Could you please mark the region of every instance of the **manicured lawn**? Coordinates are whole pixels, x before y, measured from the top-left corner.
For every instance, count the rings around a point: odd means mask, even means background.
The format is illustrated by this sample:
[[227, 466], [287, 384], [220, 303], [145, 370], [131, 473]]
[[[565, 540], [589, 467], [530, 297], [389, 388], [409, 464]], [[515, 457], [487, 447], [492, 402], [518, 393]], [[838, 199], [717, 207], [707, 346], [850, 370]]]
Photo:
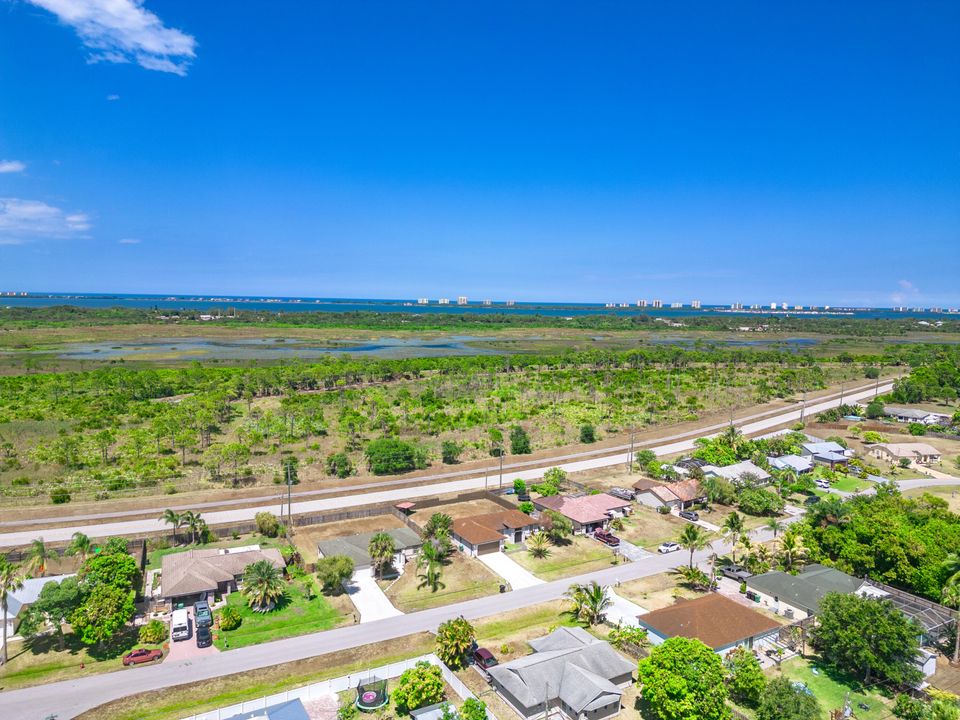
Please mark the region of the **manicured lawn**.
[[309, 601], [304, 596], [300, 581], [294, 581], [287, 584], [286, 600], [277, 609], [264, 613], [255, 612], [248, 605], [242, 592], [231, 593], [227, 599], [227, 604], [238, 609], [243, 619], [242, 624], [234, 630], [224, 631], [215, 626], [215, 643], [219, 649], [232, 649], [298, 635], [327, 630], [351, 619], [335, 607], [324, 596], [317, 594]]
[[82, 644], [73, 634], [66, 634], [65, 647], [62, 651], [56, 639], [49, 635], [21, 642], [9, 642], [8, 647], [8, 663], [0, 667], [0, 691], [108, 672], [129, 669], [122, 666], [121, 657], [134, 648], [145, 647], [151, 649], [161, 649], [162, 645], [150, 645], [137, 642], [137, 629], [128, 627], [113, 647], [101, 650]]
[[543, 580], [554, 580], [590, 572], [610, 567], [613, 563], [615, 557], [611, 549], [592, 539], [581, 536], [576, 536], [564, 545], [550, 545], [550, 556], [540, 559], [532, 556], [529, 551], [513, 553], [508, 556]]
[[[281, 538], [270, 538], [257, 534], [253, 534], [234, 539], [222, 540], [206, 544], [192, 545], [181, 545], [150, 551], [147, 558], [147, 570], [160, 568], [163, 556], [174, 553], [203, 548], [227, 548], [251, 545], [258, 545], [262, 548], [273, 547], [279, 548], [285, 545], [286, 541]], [[189, 542], [189, 530], [180, 529], [179, 534]]]
[[686, 522], [670, 515], [662, 515], [650, 508], [638, 506], [630, 516], [623, 520], [624, 528], [621, 532], [616, 530], [615, 534], [633, 544], [649, 549], [654, 548], [666, 541], [675, 541], [681, 532]]
[[[820, 666], [808, 659], [793, 658], [782, 663], [780, 673], [794, 681], [803, 682], [819, 700], [824, 712], [823, 719], [828, 718], [831, 710], [842, 708], [846, 697], [849, 691], [853, 711], [859, 720], [882, 720], [891, 717], [888, 701], [875, 690], [864, 690], [856, 679], [837, 674], [832, 670]], [[770, 678], [776, 677], [778, 670], [772, 669], [767, 673]], [[864, 710], [857, 705], [862, 702], [870, 709]]]
[[387, 587], [386, 593], [392, 604], [405, 613], [473, 599], [497, 593], [502, 580], [478, 560], [454, 552], [449, 563], [443, 569], [441, 580], [445, 585], [433, 593], [428, 587], [418, 588], [421, 580], [417, 575], [416, 563], [410, 563], [401, 577]]
[[845, 492], [854, 492], [874, 486], [873, 482], [850, 476], [842, 476], [835, 483], [831, 483], [834, 489]]

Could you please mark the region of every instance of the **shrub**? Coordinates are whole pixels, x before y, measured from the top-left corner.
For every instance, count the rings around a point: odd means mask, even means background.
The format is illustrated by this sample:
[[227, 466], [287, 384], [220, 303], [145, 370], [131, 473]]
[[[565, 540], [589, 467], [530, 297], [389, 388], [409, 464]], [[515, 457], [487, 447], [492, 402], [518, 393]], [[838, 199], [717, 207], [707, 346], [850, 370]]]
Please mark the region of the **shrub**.
[[424, 449], [412, 443], [393, 438], [382, 438], [370, 442], [366, 447], [365, 452], [370, 470], [375, 475], [383, 475], [400, 474], [427, 467], [427, 455]]
[[164, 642], [168, 636], [167, 625], [158, 619], [155, 619], [142, 626], [139, 631], [139, 642], [149, 644], [159, 644]]
[[256, 526], [259, 533], [267, 537], [276, 538], [280, 531], [280, 521], [276, 516], [269, 512], [260, 512], [255, 515]]
[[908, 426], [908, 430], [911, 435], [916, 436], [922, 436], [926, 434], [927, 428], [924, 424], [920, 423], [910, 423]]
[[453, 441], [448, 440], [441, 443], [441, 459], [444, 464], [455, 464], [459, 462], [459, 458], [462, 450], [459, 444]]
[[594, 426], [590, 424], [585, 424], [580, 427], [579, 434], [580, 443], [591, 444], [596, 442], [596, 434]]
[[17, 477], [11, 481], [11, 485], [16, 486], [30, 486], [31, 482], [30, 478], [26, 477]]
[[780, 496], [761, 488], [745, 488], [740, 492], [739, 507], [744, 513], [755, 516], [774, 515], [780, 514], [784, 508], [785, 502]]
[[240, 626], [242, 622], [242, 617], [239, 611], [234, 607], [228, 605], [221, 610], [218, 617], [218, 621], [220, 629], [226, 631], [234, 630]]
[[329, 594], [339, 594], [342, 590], [342, 583], [350, 578], [354, 571], [354, 563], [351, 558], [341, 555], [335, 555], [319, 559], [316, 564], [317, 575], [323, 587], [323, 592]]
[[527, 486], [524, 480], [520, 478], [518, 478], [513, 481], [513, 487], [515, 494], [520, 495], [526, 494], [527, 490]]
[[512, 428], [509, 436], [512, 454], [527, 454], [531, 453], [531, 445], [528, 433], [521, 426], [517, 425]]
[[346, 452], [339, 452], [328, 455], [325, 464], [326, 472], [330, 475], [332, 475], [342, 479], [350, 476], [354, 470], [352, 463]]
[[51, 491], [50, 496], [52, 504], [65, 504], [71, 502], [71, 495], [66, 489], [61, 487], [62, 488], [57, 488]]
[[880, 433], [876, 431], [864, 431], [862, 439], [865, 444], [873, 444], [886, 442], [885, 436]]
[[444, 682], [440, 668], [425, 661], [421, 661], [411, 668], [402, 673], [393, 692], [393, 698], [399, 712], [404, 713], [429, 705], [441, 702], [444, 698]]
[[532, 502], [528, 501], [523, 501], [518, 504], [518, 510], [523, 513], [529, 515], [535, 510], [534, 506]]
[[474, 697], [470, 697], [464, 701], [460, 708], [459, 715], [463, 720], [486, 720], [486, 704], [482, 701]]

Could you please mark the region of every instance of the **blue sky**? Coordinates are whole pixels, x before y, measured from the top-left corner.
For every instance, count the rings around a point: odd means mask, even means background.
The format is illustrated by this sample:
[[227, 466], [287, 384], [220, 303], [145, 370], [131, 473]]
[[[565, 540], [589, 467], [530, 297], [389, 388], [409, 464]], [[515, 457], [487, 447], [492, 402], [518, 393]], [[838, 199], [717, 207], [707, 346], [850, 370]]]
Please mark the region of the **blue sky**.
[[286, 2], [183, 2], [167, 0], [0, 0], [0, 289], [370, 297], [456, 296], [575, 301], [668, 301], [960, 305], [960, 4], [953, 2], [664, 3], [630, 2]]

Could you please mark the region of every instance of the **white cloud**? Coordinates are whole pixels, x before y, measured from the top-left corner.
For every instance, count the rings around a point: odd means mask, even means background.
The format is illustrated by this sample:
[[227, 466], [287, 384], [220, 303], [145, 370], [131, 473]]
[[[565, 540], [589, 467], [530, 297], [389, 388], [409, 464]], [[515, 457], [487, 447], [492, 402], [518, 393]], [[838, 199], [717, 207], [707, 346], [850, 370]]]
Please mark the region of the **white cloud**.
[[116, 94], [111, 94], [106, 96], [107, 101], [117, 101], [120, 99], [120, 95]]
[[919, 289], [910, 280], [902, 279], [897, 282], [900, 290], [893, 293], [890, 298], [895, 304], [901, 304], [908, 300], [908, 299], [917, 297], [920, 293]]
[[0, 174], [5, 173], [15, 173], [25, 171], [26, 166], [23, 162], [14, 160], [0, 160]]
[[92, 227], [89, 216], [80, 212], [69, 213], [41, 201], [0, 197], [0, 245], [22, 244], [33, 240], [44, 239], [65, 239], [80, 237]]
[[55, 14], [61, 22], [75, 29], [85, 46], [92, 51], [88, 59], [91, 63], [103, 62], [118, 63], [134, 62], [147, 69], [185, 75], [189, 63], [195, 56], [196, 41], [194, 37], [174, 28], [167, 28], [158, 16], [143, 7], [144, 0], [27, 0], [31, 3]]
[[132, 238], [121, 238], [118, 242], [123, 245], [133, 245], [142, 243], [140, 239]]

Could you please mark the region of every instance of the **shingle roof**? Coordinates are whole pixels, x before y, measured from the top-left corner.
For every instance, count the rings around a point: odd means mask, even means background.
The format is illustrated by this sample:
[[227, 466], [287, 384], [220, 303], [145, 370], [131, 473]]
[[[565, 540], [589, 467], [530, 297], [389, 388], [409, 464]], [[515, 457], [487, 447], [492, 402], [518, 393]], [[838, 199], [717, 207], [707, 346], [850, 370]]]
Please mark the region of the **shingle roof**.
[[660, 487], [663, 485], [661, 482], [647, 478], [641, 478], [632, 485], [635, 490], [642, 491], [650, 490], [655, 487]]
[[223, 720], [310, 720], [310, 716], [299, 698], [278, 703], [259, 710], [250, 711], [231, 716]]
[[688, 479], [688, 480], [672, 483], [669, 488], [682, 502], [689, 502], [697, 499], [703, 497], [705, 493], [700, 482], [696, 479]]
[[710, 593], [692, 600], [678, 600], [674, 605], [647, 613], [638, 618], [638, 623], [664, 638], [683, 637], [699, 639], [713, 649], [720, 649], [752, 637], [766, 634], [780, 627], [779, 623], [747, 607], [716, 593]]
[[281, 554], [277, 549], [271, 548], [231, 552], [226, 549], [206, 548], [168, 554], [162, 557], [161, 589], [163, 597], [170, 598], [216, 591], [219, 583], [229, 581], [242, 574], [248, 565], [261, 560], [266, 560], [279, 569], [286, 566]]
[[939, 414], [926, 411], [908, 408], [886, 406], [883, 413], [888, 416], [896, 416], [916, 419], [921, 420], [926, 418], [931, 415], [939, 415]]
[[811, 442], [801, 444], [802, 449], [810, 454], [816, 455], [829, 452], [844, 454], [846, 449], [838, 443], [833, 441], [822, 441], [820, 442]]
[[660, 485], [650, 489], [650, 493], [652, 494], [664, 503], [667, 503], [680, 500], [680, 499], [671, 489], [665, 485]]
[[509, 529], [520, 529], [537, 524], [536, 520], [517, 510], [507, 509], [502, 511], [467, 517], [454, 520], [452, 526], [453, 533], [473, 545], [497, 541], [503, 538], [503, 531]]
[[747, 578], [746, 583], [748, 587], [778, 598], [793, 606], [814, 614], [818, 612], [821, 599], [829, 592], [852, 593], [858, 590], [863, 584], [863, 580], [850, 576], [836, 569], [817, 564], [812, 564], [803, 568], [797, 576], [779, 571], [773, 571]]
[[21, 589], [8, 593], [7, 604], [4, 621], [17, 617], [23, 607], [33, 604], [39, 597], [41, 591], [50, 581], [58, 584], [67, 577], [75, 577], [75, 573], [62, 575], [25, 579]]
[[804, 472], [813, 468], [813, 463], [809, 457], [804, 457], [796, 455], [786, 455], [784, 456], [767, 458], [773, 468], [782, 469], [790, 468], [798, 472]]
[[873, 447], [885, 449], [896, 457], [914, 457], [920, 455], [924, 456], [931, 455], [941, 455], [940, 451], [934, 447], [926, 443], [883, 443]]
[[381, 531], [391, 536], [394, 540], [398, 551], [420, 547], [422, 543], [420, 536], [408, 527], [404, 527], [374, 531], [320, 541], [317, 545], [322, 557], [330, 557], [336, 555], [343, 555], [349, 557], [353, 560], [356, 567], [364, 567], [370, 565], [371, 559], [368, 551], [370, 539]]
[[635, 666], [617, 653], [606, 643], [598, 640], [579, 628], [560, 628], [549, 635], [530, 642], [535, 653], [489, 669], [492, 678], [527, 708], [541, 705], [548, 699], [560, 698], [578, 713], [614, 702], [622, 693], [610, 680], [632, 673]]
[[713, 474], [731, 480], [738, 480], [745, 474], [752, 474], [761, 480], [765, 480], [771, 477], [769, 473], [749, 460], [745, 460], [737, 463], [726, 466], [722, 466], [708, 465], [703, 468], [704, 474]]
[[620, 499], [604, 493], [577, 497], [557, 496], [544, 497], [536, 499], [535, 504], [558, 512], [580, 524], [584, 524], [604, 521], [609, 518], [608, 512], [630, 506], [632, 503], [628, 500]]

